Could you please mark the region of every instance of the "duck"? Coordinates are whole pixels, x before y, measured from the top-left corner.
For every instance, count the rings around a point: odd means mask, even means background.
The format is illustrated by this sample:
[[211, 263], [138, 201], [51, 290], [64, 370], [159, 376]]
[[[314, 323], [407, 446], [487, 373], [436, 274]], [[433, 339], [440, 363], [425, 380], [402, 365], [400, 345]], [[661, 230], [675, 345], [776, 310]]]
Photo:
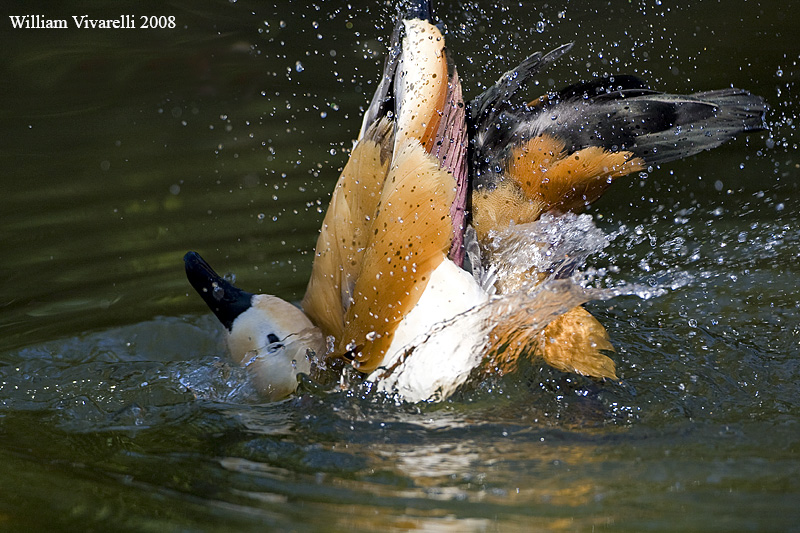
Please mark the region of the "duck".
[[278, 401], [296, 392], [300, 375], [353, 373], [371, 387], [404, 402], [442, 401], [469, 381], [491, 373], [513, 373], [523, 360], [537, 357], [558, 370], [617, 381], [612, 344], [604, 326], [581, 305], [593, 297], [590, 291], [562, 290], [578, 260], [570, 256], [550, 264], [540, 261], [543, 244], [531, 230], [576, 215], [603, 195], [616, 179], [711, 149], [743, 133], [766, 129], [766, 101], [744, 90], [731, 88], [680, 95], [657, 92], [636, 76], [622, 75], [600, 77], [532, 98], [524, 91], [537, 74], [571, 50], [570, 43], [545, 54], [534, 52], [478, 96], [465, 102], [456, 66], [452, 65], [441, 27], [435, 23], [430, 2], [416, 0], [403, 11], [393, 31], [380, 82], [364, 116], [359, 135], [336, 184], [319, 233], [307, 289], [299, 306], [271, 295], [247, 293], [222, 277], [195, 251], [183, 256], [188, 280], [222, 324], [232, 360], [245, 367], [254, 386], [267, 400]]

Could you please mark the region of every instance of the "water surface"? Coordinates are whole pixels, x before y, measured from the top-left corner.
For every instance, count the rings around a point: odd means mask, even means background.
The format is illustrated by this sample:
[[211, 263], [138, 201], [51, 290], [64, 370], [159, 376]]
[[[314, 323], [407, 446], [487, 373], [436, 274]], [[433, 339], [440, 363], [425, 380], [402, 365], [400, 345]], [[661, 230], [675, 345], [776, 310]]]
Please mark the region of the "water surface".
[[[571, 55], [540, 77], [539, 91], [606, 73], [635, 73], [669, 92], [693, 92], [736, 85], [763, 96], [771, 103], [771, 134], [753, 134], [708, 153], [617, 183], [590, 212], [611, 243], [587, 262], [600, 287], [627, 282], [675, 287], [659, 298], [622, 297], [588, 306], [610, 331], [621, 384], [600, 383], [530, 364], [516, 375], [481, 383], [438, 405], [405, 406], [303, 384], [298, 398], [265, 405], [241, 381], [242, 371], [227, 364], [219, 327], [184, 278], [181, 256], [195, 248], [246, 288], [298, 301], [307, 281], [317, 229], [378, 77], [393, 11], [361, 1], [277, 5], [241, 1], [144, 3], [126, 9], [100, 1], [73, 2], [69, 7], [26, 4], [3, 9], [0, 125], [4, 194], [0, 196], [3, 291], [0, 308], [0, 468], [5, 488], [0, 496], [0, 526], [11, 529], [150, 530], [593, 530], [796, 531], [800, 522], [800, 326], [797, 289], [800, 240], [797, 142], [800, 13], [783, 2], [609, 2], [595, 9], [573, 3], [446, 3], [438, 9], [469, 98], [531, 52], [575, 41]], [[10, 30], [7, 14], [113, 18], [126, 14], [175, 15], [178, 28], [161, 30]]]

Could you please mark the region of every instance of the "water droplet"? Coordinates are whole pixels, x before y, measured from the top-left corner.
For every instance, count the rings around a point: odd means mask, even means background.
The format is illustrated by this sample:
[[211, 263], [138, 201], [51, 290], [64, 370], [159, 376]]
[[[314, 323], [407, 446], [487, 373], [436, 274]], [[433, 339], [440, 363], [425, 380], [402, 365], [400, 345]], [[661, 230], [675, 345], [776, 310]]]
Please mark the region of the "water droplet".
[[213, 285], [212, 294], [216, 300], [221, 300], [223, 299], [225, 295], [225, 291], [215, 283]]

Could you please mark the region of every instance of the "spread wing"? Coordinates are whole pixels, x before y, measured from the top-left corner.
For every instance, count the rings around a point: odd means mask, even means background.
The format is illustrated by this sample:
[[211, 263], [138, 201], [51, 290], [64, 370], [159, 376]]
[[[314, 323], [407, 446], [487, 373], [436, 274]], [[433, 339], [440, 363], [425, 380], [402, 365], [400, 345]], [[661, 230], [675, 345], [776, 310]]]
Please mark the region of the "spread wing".
[[577, 211], [599, 198], [616, 178], [656, 165], [695, 154], [715, 147], [744, 132], [764, 129], [766, 105], [762, 98], [734, 88], [683, 95], [664, 94], [651, 89], [641, 80], [632, 76], [608, 77], [573, 85], [527, 102], [520, 94], [535, 74], [567, 52], [572, 45], [565, 45], [545, 55], [533, 54], [469, 104], [473, 145], [472, 168], [473, 176], [473, 222], [480, 238], [497, 223], [533, 221], [545, 211]]
[[[532, 77], [572, 48], [567, 44], [547, 54], [533, 54], [470, 103], [472, 150], [472, 220], [486, 263], [491, 264], [493, 255], [486, 242], [490, 231], [507, 228], [511, 222], [519, 224], [537, 220], [542, 213], [578, 211], [599, 198], [615, 179], [648, 167], [696, 154], [724, 143], [740, 133], [764, 129], [766, 105], [763, 99], [736, 88], [682, 95], [658, 93], [633, 75], [600, 78], [526, 101], [520, 94]], [[521, 354], [536, 353], [556, 368], [606, 378], [615, 378], [614, 363], [600, 351], [613, 350], [604, 327], [585, 310], [578, 306], [550, 323], [541, 334], [525, 327], [525, 315], [521, 313], [516, 327], [500, 323], [493, 334], [499, 343], [512, 347], [496, 365], [505, 371], [514, 368]], [[517, 289], [524, 279], [503, 279], [496, 285], [499, 292]], [[525, 279], [532, 282], [543, 277], [542, 273], [529, 272]]]

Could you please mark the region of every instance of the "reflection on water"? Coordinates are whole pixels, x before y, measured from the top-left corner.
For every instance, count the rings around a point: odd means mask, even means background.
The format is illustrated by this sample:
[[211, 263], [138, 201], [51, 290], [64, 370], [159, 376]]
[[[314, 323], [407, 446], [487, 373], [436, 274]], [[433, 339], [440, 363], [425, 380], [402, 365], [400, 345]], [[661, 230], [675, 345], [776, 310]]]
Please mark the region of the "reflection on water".
[[[790, 530], [797, 527], [800, 324], [796, 286], [800, 239], [796, 118], [799, 49], [789, 40], [800, 20], [788, 3], [611, 3], [602, 9], [566, 2], [537, 6], [448, 3], [440, 9], [468, 97], [532, 51], [575, 41], [572, 56], [539, 78], [541, 90], [603, 73], [631, 72], [675, 93], [738, 86], [765, 96], [772, 106], [770, 136], [759, 134], [616, 185], [589, 213], [609, 244], [590, 257], [582, 278], [590, 287], [669, 289], [656, 299], [624, 296], [588, 305], [610, 331], [621, 383], [600, 383], [529, 364], [515, 375], [482, 380], [439, 405], [399, 405], [379, 394], [339, 391], [304, 381], [298, 398], [262, 405], [226, 358], [220, 330], [184, 279], [181, 258], [188, 248], [218, 257], [245, 287], [297, 300], [304, 289], [321, 216], [378, 74], [392, 10], [362, 1], [273, 6], [242, 0], [204, 6], [182, 2], [137, 4], [142, 14], [175, 14], [182, 25], [174, 32], [1, 31], [4, 108], [0, 109], [1, 155], [6, 187], [1, 197], [4, 295], [0, 302], [0, 472], [8, 489], [0, 498], [0, 527], [11, 529], [254, 530], [700, 530]], [[107, 2], [86, 0], [69, 9], [114, 17]], [[47, 16], [61, 15], [56, 5], [35, 10]]]

